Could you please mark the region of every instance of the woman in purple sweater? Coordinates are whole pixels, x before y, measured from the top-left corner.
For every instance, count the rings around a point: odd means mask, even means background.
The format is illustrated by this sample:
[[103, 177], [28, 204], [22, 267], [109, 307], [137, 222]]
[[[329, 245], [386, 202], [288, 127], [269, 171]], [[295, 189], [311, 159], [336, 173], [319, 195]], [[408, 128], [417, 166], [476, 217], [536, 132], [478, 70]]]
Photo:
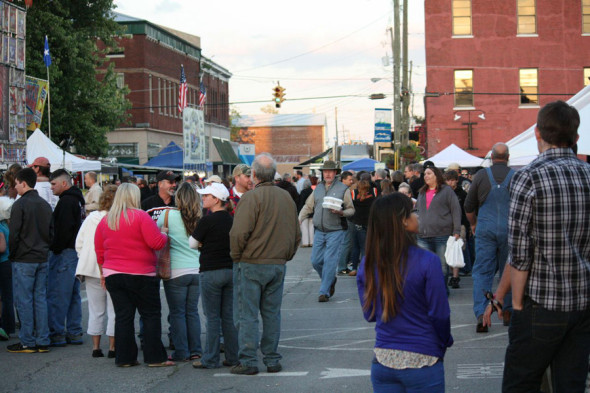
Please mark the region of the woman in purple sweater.
[[370, 322], [376, 322], [376, 341], [371, 376], [374, 392], [444, 392], [444, 378], [443, 359], [446, 349], [454, 343], [450, 331], [450, 308], [447, 300], [445, 282], [440, 266], [440, 259], [434, 254], [416, 246], [413, 234], [418, 232], [418, 217], [412, 212], [413, 204], [407, 196], [397, 192], [377, 199], [372, 205], [368, 224], [366, 256], [359, 267], [357, 278], [357, 285], [365, 319]]

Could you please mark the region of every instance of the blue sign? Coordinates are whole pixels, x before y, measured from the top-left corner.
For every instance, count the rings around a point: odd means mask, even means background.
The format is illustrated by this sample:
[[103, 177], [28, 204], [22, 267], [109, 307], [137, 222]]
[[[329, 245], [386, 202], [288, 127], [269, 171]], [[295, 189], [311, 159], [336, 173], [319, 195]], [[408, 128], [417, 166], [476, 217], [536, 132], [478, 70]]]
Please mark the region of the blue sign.
[[392, 109], [382, 108], [375, 108], [375, 126], [374, 143], [382, 142], [389, 143], [392, 141], [392, 137], [391, 133], [392, 127], [391, 128], [392, 123], [391, 119], [392, 115]]

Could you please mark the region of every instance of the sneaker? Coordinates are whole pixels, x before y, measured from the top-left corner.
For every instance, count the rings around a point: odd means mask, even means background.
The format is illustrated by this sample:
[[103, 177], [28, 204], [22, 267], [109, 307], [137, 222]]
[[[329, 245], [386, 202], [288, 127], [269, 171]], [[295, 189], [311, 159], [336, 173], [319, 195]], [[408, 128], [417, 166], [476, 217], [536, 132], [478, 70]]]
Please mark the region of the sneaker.
[[349, 272], [348, 275], [348, 276], [352, 276], [353, 277], [357, 275], [357, 271], [355, 270], [353, 270]]
[[480, 315], [477, 319], [476, 333], [487, 333], [488, 331], [488, 327], [483, 325], [483, 315]]
[[49, 350], [49, 346], [45, 345], [37, 345], [37, 347], [36, 348], [38, 353], [47, 353], [51, 350]]
[[350, 274], [348, 273], [352, 272], [347, 268], [342, 270], [337, 273], [340, 276], [345, 276]]
[[53, 347], [65, 347], [67, 344], [66, 339], [62, 336], [53, 336], [52, 338], [51, 336], [51, 341], [50, 346]]
[[318, 299], [318, 302], [328, 302], [329, 300], [329, 296], [325, 295], [320, 295]]
[[334, 297], [333, 296], [335, 292], [335, 286], [337, 281], [337, 277], [334, 277], [334, 280], [330, 288], [329, 293], [330, 297]]
[[82, 332], [81, 334], [75, 335], [68, 335], [66, 338], [66, 340], [67, 344], [74, 345], [82, 345], [83, 343], [83, 338], [82, 340], [83, 335]]
[[104, 354], [101, 349], [94, 349], [92, 353], [92, 357], [95, 358], [105, 357], [104, 356]]
[[251, 366], [247, 366], [240, 364], [239, 364], [235, 366], [230, 370], [231, 374], [244, 375], [254, 375], [258, 374], [259, 371], [257, 367]]
[[4, 329], [0, 328], [0, 341], [5, 341], [9, 340], [10, 337], [9, 336]]
[[450, 286], [454, 289], [459, 289], [460, 287], [459, 283], [460, 281], [460, 277], [452, 277], [450, 281]]
[[107, 358], [111, 359], [116, 357], [116, 353], [115, 350], [109, 350], [107, 356]]
[[197, 360], [192, 363], [193, 368], [202, 369], [208, 369], [208, 367], [207, 366], [203, 364], [201, 360]]
[[281, 371], [282, 369], [282, 365], [279, 363], [275, 364], [277, 365], [267, 366], [267, 372], [270, 373], [277, 373]]
[[15, 344], [9, 345], [7, 347], [7, 351], [13, 353], [36, 353], [37, 351], [37, 347], [31, 347], [22, 345], [20, 342]]

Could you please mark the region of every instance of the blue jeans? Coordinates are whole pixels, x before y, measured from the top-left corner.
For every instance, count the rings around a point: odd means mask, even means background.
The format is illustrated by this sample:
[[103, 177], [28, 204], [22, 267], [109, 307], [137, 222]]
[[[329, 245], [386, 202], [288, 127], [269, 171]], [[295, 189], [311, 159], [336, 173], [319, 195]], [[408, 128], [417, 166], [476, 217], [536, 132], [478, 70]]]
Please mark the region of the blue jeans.
[[0, 296], [2, 303], [2, 311], [0, 327], [4, 329], [7, 334], [15, 334], [15, 316], [14, 312], [13, 289], [12, 269], [12, 265], [10, 261], [7, 261], [0, 263]]
[[135, 314], [137, 310], [144, 322], [144, 341], [143, 354], [145, 363], [158, 363], [166, 361], [167, 354], [161, 340], [161, 314], [160, 291], [160, 280], [155, 277], [125, 274], [114, 274], [106, 277], [106, 286], [111, 296], [115, 312], [115, 320], [116, 364], [120, 365], [133, 363], [137, 360], [138, 350], [135, 338], [134, 327]]
[[539, 392], [542, 377], [547, 367], [551, 365], [553, 392], [584, 392], [586, 379], [588, 375], [590, 344], [590, 310], [566, 312], [551, 311], [544, 308], [526, 296], [522, 310], [513, 310], [509, 332], [509, 344], [506, 352], [502, 391], [506, 393], [519, 392]]
[[231, 364], [238, 364], [238, 333], [234, 324], [233, 313], [233, 273], [231, 269], [218, 269], [220, 270], [205, 271], [201, 273], [201, 295], [203, 310], [207, 320], [206, 327], [206, 340], [205, 351], [202, 358], [202, 364], [209, 368], [215, 368], [220, 367], [220, 330], [223, 330], [225, 359]]
[[[280, 337], [281, 310], [283, 287], [286, 270], [286, 265], [266, 265], [240, 262], [233, 265], [234, 297], [234, 322], [238, 330], [239, 356], [240, 363], [245, 366], [257, 366], [257, 352], [259, 341], [264, 364], [268, 367], [277, 365], [282, 357], [277, 351]], [[263, 324], [262, 336], [259, 340], [258, 326], [259, 322], [258, 316], [260, 312]]]
[[172, 358], [179, 361], [187, 359], [194, 355], [202, 355], [201, 338], [201, 327], [198, 308], [199, 294], [200, 296], [199, 274], [187, 274], [175, 278], [164, 281], [164, 287], [169, 310], [169, 318], [171, 338], [175, 348]]
[[443, 362], [439, 361], [432, 366], [419, 368], [397, 369], [389, 368], [378, 363], [374, 358], [371, 369], [371, 379], [374, 393], [445, 393], [444, 372]]
[[417, 241], [417, 245], [421, 248], [428, 250], [436, 254], [440, 258], [443, 274], [449, 275], [449, 267], [446, 263], [445, 253], [446, 251], [446, 246], [449, 236], [422, 237], [418, 236]]
[[365, 256], [365, 251], [366, 235], [367, 231], [366, 227], [359, 226], [352, 224], [353, 228], [352, 249], [351, 258], [353, 271], [357, 270], [359, 264], [361, 259]]
[[[23, 345], [33, 347], [37, 345], [46, 346], [50, 344], [48, 323], [47, 298], [47, 263], [34, 263], [12, 262], [13, 276], [13, 282], [16, 308], [20, 319], [21, 325], [19, 333], [19, 339]], [[34, 331], [36, 336], [32, 335]]]
[[[489, 302], [484, 295], [484, 291], [492, 291], [493, 282], [496, 271], [499, 271], [500, 278], [503, 273], [508, 254], [507, 234], [498, 233], [492, 229], [488, 229], [486, 223], [482, 223], [480, 228], [478, 224], [475, 242], [477, 256], [472, 268], [473, 288], [473, 300], [474, 304], [473, 309], [475, 316], [478, 317], [484, 313], [486, 307]], [[511, 292], [508, 292], [504, 298], [503, 309], [508, 311], [512, 310]]]
[[80, 281], [75, 277], [75, 273], [78, 261], [77, 253], [75, 249], [65, 249], [59, 254], [50, 253], [49, 258], [49, 265], [47, 293], [47, 303], [48, 307], [50, 336], [56, 341], [61, 341], [65, 337], [67, 331], [68, 336], [78, 336], [82, 334], [82, 315], [80, 291]]
[[347, 219], [348, 228], [345, 232], [342, 242], [340, 250], [339, 260], [337, 270], [338, 271], [346, 270], [348, 266], [348, 262], [350, 261], [353, 244], [354, 225], [351, 221]]
[[312, 265], [321, 278], [321, 282], [319, 294], [329, 296], [329, 290], [335, 279], [343, 237], [346, 235], [344, 230], [329, 232], [323, 232], [316, 229], [314, 237], [314, 241], [311, 258]]

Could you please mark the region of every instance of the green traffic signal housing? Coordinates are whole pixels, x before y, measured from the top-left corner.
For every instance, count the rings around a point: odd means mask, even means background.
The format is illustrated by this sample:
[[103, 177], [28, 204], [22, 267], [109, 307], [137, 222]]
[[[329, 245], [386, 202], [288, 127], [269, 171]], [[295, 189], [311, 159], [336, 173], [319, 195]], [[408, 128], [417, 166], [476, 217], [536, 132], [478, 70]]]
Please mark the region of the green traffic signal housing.
[[285, 101], [284, 95], [285, 88], [284, 88], [279, 85], [278, 85], [273, 89], [274, 95], [273, 93], [275, 105], [276, 108], [280, 108], [282, 103]]

